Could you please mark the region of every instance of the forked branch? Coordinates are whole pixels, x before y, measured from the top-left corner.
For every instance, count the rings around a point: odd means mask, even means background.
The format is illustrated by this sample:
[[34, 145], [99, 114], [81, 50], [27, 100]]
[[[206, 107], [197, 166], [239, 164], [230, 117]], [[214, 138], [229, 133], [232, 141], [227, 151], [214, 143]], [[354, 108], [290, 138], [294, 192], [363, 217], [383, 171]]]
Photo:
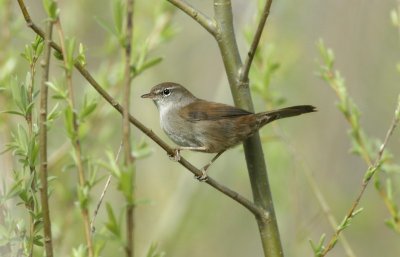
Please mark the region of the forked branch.
[[168, 0], [168, 2], [169, 2], [184, 12], [195, 20], [203, 27], [209, 32], [213, 35], [216, 35], [217, 31], [216, 25], [214, 20], [208, 17], [204, 14], [186, 2], [181, 0]]
[[[235, 191], [219, 183], [210, 177], [209, 176], [206, 183], [213, 187], [217, 190], [239, 203], [255, 215], [259, 219], [269, 220], [269, 218], [267, 213], [261, 208]], [[121, 114], [123, 113], [124, 109], [112, 96], [108, 94], [85, 68], [80, 63], [76, 62], [74, 66], [96, 91]], [[174, 155], [174, 150], [170, 146], [159, 137], [150, 129], [145, 126], [139, 121], [131, 115], [129, 115], [129, 121], [136, 127], [149, 137], [169, 154]], [[27, 24], [35, 33], [43, 38], [45, 37], [45, 33], [32, 21], [23, 0], [18, 0], [19, 5]], [[201, 176], [202, 172], [185, 159], [181, 158], [178, 162], [196, 176]], [[61, 49], [59, 45], [52, 41], [51, 40], [50, 46], [61, 55]]]

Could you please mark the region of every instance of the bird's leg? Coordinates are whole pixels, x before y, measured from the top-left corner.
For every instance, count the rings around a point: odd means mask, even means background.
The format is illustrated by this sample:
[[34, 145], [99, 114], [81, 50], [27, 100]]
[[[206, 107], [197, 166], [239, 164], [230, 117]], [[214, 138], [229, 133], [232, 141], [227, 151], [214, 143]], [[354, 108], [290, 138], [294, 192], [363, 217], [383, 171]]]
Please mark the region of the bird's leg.
[[181, 157], [180, 155], [180, 151], [183, 150], [201, 151], [206, 151], [207, 149], [207, 148], [203, 146], [201, 147], [187, 147], [179, 146], [173, 150], [174, 152], [174, 154], [169, 154], [169, 158], [174, 161], [179, 161]]
[[226, 151], [224, 150], [218, 153], [213, 157], [209, 163], [202, 168], [201, 169], [202, 175], [200, 176], [195, 176], [195, 178], [202, 182], [207, 181], [208, 177], [207, 174], [207, 170], [216, 159]]

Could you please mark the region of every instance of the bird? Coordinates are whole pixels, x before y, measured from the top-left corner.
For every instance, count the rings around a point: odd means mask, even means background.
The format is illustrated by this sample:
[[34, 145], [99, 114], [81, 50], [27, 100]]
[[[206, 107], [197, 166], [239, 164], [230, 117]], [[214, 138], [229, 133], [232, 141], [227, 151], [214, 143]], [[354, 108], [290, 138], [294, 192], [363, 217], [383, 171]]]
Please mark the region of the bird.
[[216, 153], [209, 163], [201, 169], [202, 175], [195, 177], [202, 182], [208, 179], [207, 170], [216, 159], [228, 149], [234, 147], [253, 135], [261, 128], [272, 121], [288, 117], [296, 116], [307, 113], [315, 112], [316, 108], [311, 105], [298, 105], [270, 111], [255, 113], [236, 107], [221, 103], [213, 102], [198, 98], [182, 85], [172, 82], [163, 82], [151, 88], [150, 92], [140, 97], [152, 99], [159, 112], [160, 122], [161, 128], [167, 135], [177, 146], [174, 150], [174, 155], [169, 157], [176, 161], [180, 161], [180, 151], [184, 150], [188, 150], [207, 153]]

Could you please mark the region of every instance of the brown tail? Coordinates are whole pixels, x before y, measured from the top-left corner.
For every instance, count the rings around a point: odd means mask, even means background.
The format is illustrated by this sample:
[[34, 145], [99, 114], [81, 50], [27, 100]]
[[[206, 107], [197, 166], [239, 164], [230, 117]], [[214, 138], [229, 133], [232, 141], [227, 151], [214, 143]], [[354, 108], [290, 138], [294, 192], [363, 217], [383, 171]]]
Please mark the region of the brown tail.
[[265, 125], [275, 120], [284, 118], [288, 117], [297, 116], [305, 113], [316, 112], [316, 107], [309, 105], [300, 105], [298, 106], [294, 106], [266, 112], [258, 113], [257, 115], [259, 118], [261, 122], [260, 127]]

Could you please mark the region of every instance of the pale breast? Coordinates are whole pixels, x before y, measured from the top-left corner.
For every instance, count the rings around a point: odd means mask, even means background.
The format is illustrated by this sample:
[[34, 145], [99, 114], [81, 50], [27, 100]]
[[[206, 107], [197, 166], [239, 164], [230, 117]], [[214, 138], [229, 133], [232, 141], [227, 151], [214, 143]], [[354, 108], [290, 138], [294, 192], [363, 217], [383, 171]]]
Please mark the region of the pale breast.
[[203, 146], [193, 132], [193, 128], [194, 124], [190, 122], [184, 120], [180, 117], [172, 106], [169, 108], [165, 108], [162, 110], [160, 110], [160, 125], [163, 130], [169, 137], [173, 142], [180, 146], [191, 147], [201, 147]]

